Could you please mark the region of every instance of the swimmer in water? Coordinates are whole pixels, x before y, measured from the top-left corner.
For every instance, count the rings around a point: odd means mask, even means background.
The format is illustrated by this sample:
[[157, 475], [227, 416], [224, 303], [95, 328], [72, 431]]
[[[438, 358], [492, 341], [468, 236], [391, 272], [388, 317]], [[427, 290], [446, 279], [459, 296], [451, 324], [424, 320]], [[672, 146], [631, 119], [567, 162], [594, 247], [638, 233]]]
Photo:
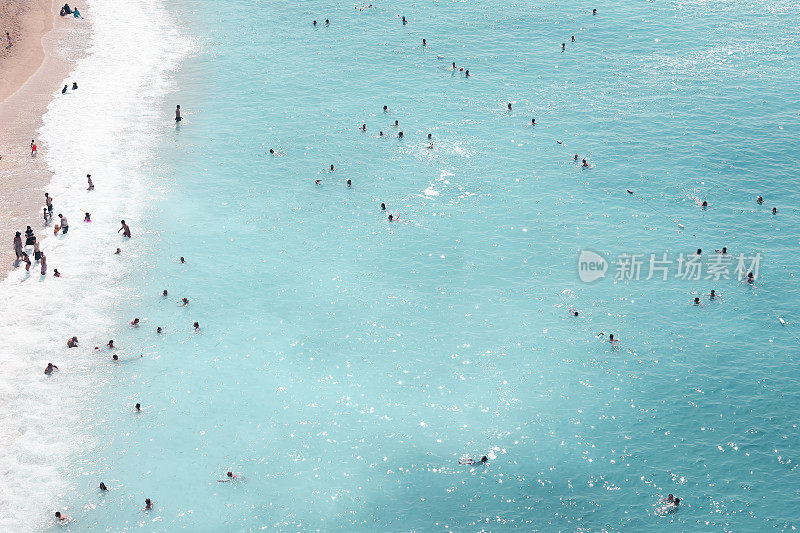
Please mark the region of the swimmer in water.
[[136, 403], [135, 405], [135, 409], [137, 412], [141, 412], [141, 407], [140, 403]]
[[317, 22], [318, 21], [314, 20], [312, 25], [315, 26], [317, 26]]
[[700, 305], [700, 299], [699, 297], [695, 297], [693, 301], [693, 304], [696, 305]]
[[50, 375], [52, 374], [54, 370], [58, 370], [57, 366], [49, 362], [44, 372], [45, 375]]
[[402, 24], [405, 25], [407, 24], [407, 20], [406, 20], [405, 16], [402, 16]]
[[700, 248], [698, 248], [695, 254], [697, 256], [701, 256], [702, 254], [702, 249]]
[[465, 77], [470, 77], [470, 73], [468, 69], [467, 69], [465, 73]]
[[382, 131], [380, 131], [379, 134], [379, 136], [384, 136], [384, 132]]
[[221, 479], [216, 481], [224, 483], [234, 481], [235, 479], [239, 479], [239, 476], [235, 475], [232, 471], [228, 471], [226, 475], [226, 479]]
[[536, 125], [536, 121], [535, 118], [532, 118], [531, 120], [531, 124], [529, 125], [534, 126]]
[[146, 498], [145, 503], [145, 510], [152, 510], [153, 508], [153, 504], [150, 498]]
[[362, 124], [362, 125], [359, 129], [364, 132], [366, 132], [366, 124]]
[[747, 283], [752, 284], [754, 283], [755, 279], [753, 272], [749, 272], [747, 276]]
[[703, 201], [701, 206], [704, 211], [708, 206], [708, 202], [707, 201]]
[[352, 183], [351, 179], [348, 179], [346, 183], [347, 187], [350, 188], [352, 184]]
[[399, 121], [397, 120], [396, 119], [393, 125], [397, 127], [398, 125], [399, 127]]
[[758, 196], [756, 201], [759, 205], [763, 204], [763, 198], [762, 196]]
[[87, 190], [94, 190], [94, 187], [92, 179], [90, 174], [87, 174], [86, 176], [87, 178], [88, 186]]
[[575, 35], [571, 36], [571, 42], [575, 42], [575, 36], [573, 36]]
[[163, 330], [162, 327], [158, 326], [156, 332], [157, 330], [157, 334], [162, 334]]
[[452, 69], [453, 71], [457, 70], [456, 63], [454, 62], [452, 62]]
[[117, 354], [113, 354], [112, 359], [113, 361], [118, 362], [119, 360], [119, 358]]
[[168, 293], [167, 289], [164, 289], [162, 293], [162, 297], [167, 297], [168, 295]]
[[388, 216], [388, 221], [390, 222], [394, 222], [400, 219], [398, 218], [400, 217], [395, 217], [394, 215], [390, 214]]
[[115, 348], [113, 339], [111, 340], [109, 340], [106, 346], [106, 348], [110, 349], [114, 349]]
[[582, 167], [585, 168], [589, 168], [590, 166], [586, 160], [587, 159], [582, 159]]
[[330, 23], [329, 19], [326, 19], [325, 22], [326, 25], [330, 25]]
[[388, 106], [386, 105], [383, 106], [383, 111], [386, 112], [388, 112]]
[[180, 301], [176, 302], [181, 304], [181, 306], [186, 306], [189, 304], [189, 300], [185, 297], [183, 297]]
[[137, 318], [133, 318], [135, 319], [130, 322], [130, 325], [134, 327], [138, 327], [140, 322], [141, 321]]
[[774, 207], [772, 209], [772, 214], [775, 215], [777, 214], [777, 209], [778, 208]]
[[55, 516], [58, 522], [62, 523], [66, 523], [70, 520], [59, 511], [55, 511]]
[[593, 9], [592, 12], [593, 15], [596, 15], [597, 11], [597, 9]]
[[714, 300], [715, 299], [717, 295], [715, 291], [715, 290], [712, 289], [710, 293], [709, 298], [710, 300]]
[[331, 172], [335, 171], [335, 168], [333, 164], [330, 165], [330, 170]]
[[200, 328], [199, 323], [200, 322], [194, 322], [193, 326], [195, 331], [199, 331]]
[[119, 248], [117, 248], [115, 252], [115, 255], [117, 255], [121, 254], [121, 249]]
[[315, 179], [315, 183], [316, 185], [320, 185], [322, 184], [322, 180], [320, 179]]
[[562, 43], [562, 52], [565, 51], [565, 43]]
[[179, 260], [181, 264], [185, 264], [186, 262], [184, 257], [182, 255]]
[[129, 227], [126, 223], [125, 220], [121, 220], [121, 228], [117, 231], [119, 232], [117, 233], [122, 232], [122, 236], [127, 238], [131, 238], [131, 231]]
[[718, 254], [722, 255], [726, 255], [727, 253], [727, 249], [728, 248], [724, 247], [720, 250], [715, 250]]
[[568, 308], [568, 313], [570, 316], [575, 317], [579, 316], [579, 312], [571, 308], [569, 310]]
[[399, 138], [403, 138], [403, 131], [400, 131], [398, 135]]
[[479, 461], [475, 461], [475, 460], [471, 458], [465, 459], [460, 459], [459, 462], [460, 465], [483, 465], [487, 463], [489, 458], [485, 455], [481, 457]]
[[100, 482], [99, 489], [104, 492], [108, 490], [104, 482]]
[[380, 206], [381, 206], [381, 210], [385, 211], [386, 209], [386, 205], [385, 203], [381, 203]]
[[573, 159], [574, 161], [578, 161], [579, 157], [578, 153], [574, 154], [574, 158]]
[[425, 38], [423, 38], [422, 42], [422, 46], [427, 46], [427, 43]]
[[510, 103], [508, 103], [507, 106], [508, 111], [512, 111], [512, 104]]

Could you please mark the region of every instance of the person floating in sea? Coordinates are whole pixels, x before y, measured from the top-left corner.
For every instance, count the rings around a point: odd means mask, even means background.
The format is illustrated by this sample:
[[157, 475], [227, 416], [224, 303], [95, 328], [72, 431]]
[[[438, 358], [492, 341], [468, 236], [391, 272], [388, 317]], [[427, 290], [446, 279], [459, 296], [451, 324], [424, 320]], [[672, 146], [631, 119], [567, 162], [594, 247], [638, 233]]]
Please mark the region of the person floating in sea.
[[199, 322], [194, 322], [193, 327], [195, 331], [199, 331], [200, 329]]
[[122, 232], [122, 236], [127, 238], [131, 238], [131, 231], [125, 220], [121, 220], [121, 228], [117, 231], [119, 232], [117, 233]]
[[156, 331], [159, 335], [163, 333], [163, 330], [161, 326], [158, 326]]
[[457, 462], [461, 465], [477, 466], [486, 464], [488, 461], [488, 457], [484, 455], [480, 459], [479, 461], [475, 461], [473, 458], [461, 459]]
[[571, 37], [571, 42], [575, 42], [575, 37], [573, 34]]
[[718, 254], [722, 255], [726, 255], [727, 253], [727, 249], [728, 248], [724, 247], [720, 250], [719, 249], [715, 250]]
[[565, 50], [565, 43], [562, 43], [562, 52], [566, 51]]
[[137, 412], [141, 412], [141, 407], [140, 403], [136, 403], [135, 405], [135, 409]]
[[52, 374], [54, 370], [58, 370], [57, 366], [49, 362], [44, 372], [45, 375], [50, 375]]
[[512, 111], [512, 103], [508, 103], [507, 106], [508, 111]]
[[108, 490], [104, 482], [100, 482], [99, 489], [104, 492]]
[[90, 190], [94, 190], [94, 185], [90, 174], [87, 174], [86, 176], [87, 178], [88, 186], [87, 190], [92, 191]]
[[186, 306], [190, 303], [189, 302], [188, 298], [184, 297], [179, 301], [177, 302], [181, 304], [181, 306]]
[[579, 312], [577, 310], [570, 308], [568, 311], [569, 316], [575, 317], [579, 316]]
[[146, 498], [145, 503], [145, 510], [152, 510], [153, 508], [153, 503], [150, 498]]
[[330, 165], [330, 170], [331, 172], [335, 171], [335, 168], [333, 164]]
[[712, 289], [710, 293], [709, 298], [710, 300], [714, 300], [718, 295], [715, 290]]
[[359, 129], [364, 132], [366, 132], [367, 128], [366, 129], [366, 124], [362, 124], [362, 125]]
[[381, 210], [384, 211], [386, 210], [386, 204], [382, 202], [380, 205], [381, 206]]
[[763, 204], [763, 198], [762, 196], [758, 196], [756, 201], [759, 205]]
[[776, 213], [778, 212], [776, 207], [773, 207], [772, 210], [772, 214], [774, 215], [778, 214]]
[[178, 105], [176, 106], [175, 115], [175, 122], [178, 123], [182, 121], [181, 111], [180, 109], [180, 105]]
[[393, 214], [389, 214], [388, 217], [388, 221], [391, 222], [395, 222], [399, 220], [399, 217], [394, 216]]
[[68, 518], [59, 511], [55, 511], [55, 517], [58, 523], [64, 524], [65, 523], [69, 522], [69, 518]]
[[586, 159], [582, 159], [582, 167], [585, 168], [590, 168], [590, 166]]
[[138, 327], [140, 323], [140, 322], [139, 318], [134, 318], [130, 323], [131, 326], [134, 327]]
[[220, 479], [216, 481], [224, 483], [233, 481], [240, 478], [240, 476], [233, 474], [233, 472], [232, 471], [228, 471], [226, 475], [226, 479]]
[[346, 184], [349, 189], [352, 185], [352, 183], [351, 179], [347, 179], [347, 180]]
[[162, 297], [167, 297], [168, 295], [168, 293], [167, 289], [164, 289], [162, 293]]
[[422, 42], [422, 46], [427, 46], [427, 43], [425, 38], [423, 38]]
[[703, 201], [701, 205], [702, 209], [705, 210], [706, 210], [708, 206], [708, 202], [707, 201]]
[[755, 280], [755, 278], [753, 272], [749, 272], [747, 276], [747, 283], [749, 284], [753, 284]]

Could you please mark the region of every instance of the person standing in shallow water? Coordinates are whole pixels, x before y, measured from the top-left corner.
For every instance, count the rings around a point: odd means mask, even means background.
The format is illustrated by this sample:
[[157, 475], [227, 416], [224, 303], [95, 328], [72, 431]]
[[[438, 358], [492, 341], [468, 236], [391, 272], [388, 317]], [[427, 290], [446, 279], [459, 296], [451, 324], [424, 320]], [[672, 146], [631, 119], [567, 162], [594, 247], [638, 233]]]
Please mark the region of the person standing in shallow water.
[[129, 227], [126, 223], [125, 220], [121, 220], [121, 227], [118, 231], [118, 233], [121, 232], [123, 237], [131, 238], [131, 232]]
[[177, 123], [182, 121], [182, 118], [180, 109], [180, 105], [178, 105], [176, 106], [175, 115], [175, 122]]

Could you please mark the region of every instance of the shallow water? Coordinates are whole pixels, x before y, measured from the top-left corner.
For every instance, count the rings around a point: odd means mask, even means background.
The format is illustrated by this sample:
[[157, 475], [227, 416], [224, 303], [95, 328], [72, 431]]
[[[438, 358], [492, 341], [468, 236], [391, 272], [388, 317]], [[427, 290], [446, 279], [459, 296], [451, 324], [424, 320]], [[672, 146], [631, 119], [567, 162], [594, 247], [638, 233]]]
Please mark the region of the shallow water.
[[[53, 504], [74, 518], [70, 530], [245, 530], [259, 528], [345, 530], [513, 529], [536, 530], [785, 530], [797, 525], [796, 347], [798, 331], [796, 169], [798, 66], [796, 3], [555, 4], [519, 5], [435, 1], [424, 5], [394, 3], [359, 12], [349, 4], [240, 1], [171, 6], [172, 14], [201, 42], [197, 55], [185, 61], [144, 148], [142, 213], [133, 220], [134, 238], [124, 250], [130, 268], [107, 288], [122, 293], [92, 344], [114, 337], [122, 363], [114, 365], [107, 352], [88, 359], [98, 390], [85, 428], [92, 445], [68, 466], [72, 487]], [[761, 252], [763, 259], [755, 288], [734, 280], [613, 281], [584, 284], [577, 278], [578, 253], [589, 248], [612, 258], [622, 253], [705, 254], [724, 245], [732, 254]], [[656, 515], [658, 500], [669, 492], [685, 505], [671, 516]], [[714, 288], [722, 299], [695, 307], [689, 300]], [[491, 457], [485, 467], [460, 467], [459, 457]], [[231, 485], [217, 482], [228, 469], [245, 476]], [[169, 121], [176, 102], [186, 118], [177, 129]], [[596, 335], [612, 332], [622, 339], [616, 350]], [[471, 79], [446, 69], [452, 60], [470, 70]], [[378, 206], [382, 201], [401, 221], [390, 224]], [[581, 169], [572, 154], [587, 158], [593, 168]], [[143, 320], [138, 330], [126, 326], [135, 315]], [[112, 490], [97, 495], [100, 479]], [[146, 496], [157, 508], [141, 511]]]

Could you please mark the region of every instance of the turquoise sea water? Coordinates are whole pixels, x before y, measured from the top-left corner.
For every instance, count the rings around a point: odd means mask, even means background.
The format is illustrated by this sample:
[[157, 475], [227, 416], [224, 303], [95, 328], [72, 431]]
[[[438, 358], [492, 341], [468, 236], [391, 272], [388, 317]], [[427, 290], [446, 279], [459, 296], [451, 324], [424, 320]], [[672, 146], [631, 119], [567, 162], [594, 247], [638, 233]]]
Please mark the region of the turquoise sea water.
[[[116, 311], [119, 328], [111, 332], [125, 364], [97, 363], [103, 392], [87, 420], [101, 445], [71, 467], [75, 486], [60, 502], [73, 519], [69, 530], [334, 530], [361, 531], [492, 530], [790, 530], [799, 524], [797, 336], [800, 331], [798, 275], [798, 34], [797, 2], [531, 3], [466, 2], [386, 3], [360, 12], [347, 3], [238, 1], [181, 3], [171, 8], [187, 33], [199, 36], [200, 52], [182, 66], [176, 93], [163, 103], [164, 127], [152, 160], [148, 217], [133, 222], [138, 266]], [[579, 281], [577, 255], [588, 248], [611, 258], [621, 253], [711, 253], [724, 245], [732, 253], [763, 254], [756, 288], [735, 281]], [[655, 513], [659, 499], [670, 492], [682, 499], [682, 509], [665, 517]], [[458, 466], [459, 457], [489, 454], [489, 463], [477, 468]], [[694, 308], [690, 298], [719, 291], [723, 299]], [[175, 129], [168, 118], [179, 102], [186, 120]], [[622, 338], [617, 350], [596, 336], [609, 331]], [[229, 469], [245, 477], [230, 484], [217, 483]], [[447, 69], [452, 61], [470, 70], [471, 79]], [[576, 152], [594, 166], [583, 170], [571, 158]], [[401, 222], [388, 223], [381, 201]], [[154, 499], [155, 510], [141, 511], [145, 497]], [[134, 316], [143, 320], [138, 330], [126, 327]], [[101, 479], [112, 490], [98, 495]]]

